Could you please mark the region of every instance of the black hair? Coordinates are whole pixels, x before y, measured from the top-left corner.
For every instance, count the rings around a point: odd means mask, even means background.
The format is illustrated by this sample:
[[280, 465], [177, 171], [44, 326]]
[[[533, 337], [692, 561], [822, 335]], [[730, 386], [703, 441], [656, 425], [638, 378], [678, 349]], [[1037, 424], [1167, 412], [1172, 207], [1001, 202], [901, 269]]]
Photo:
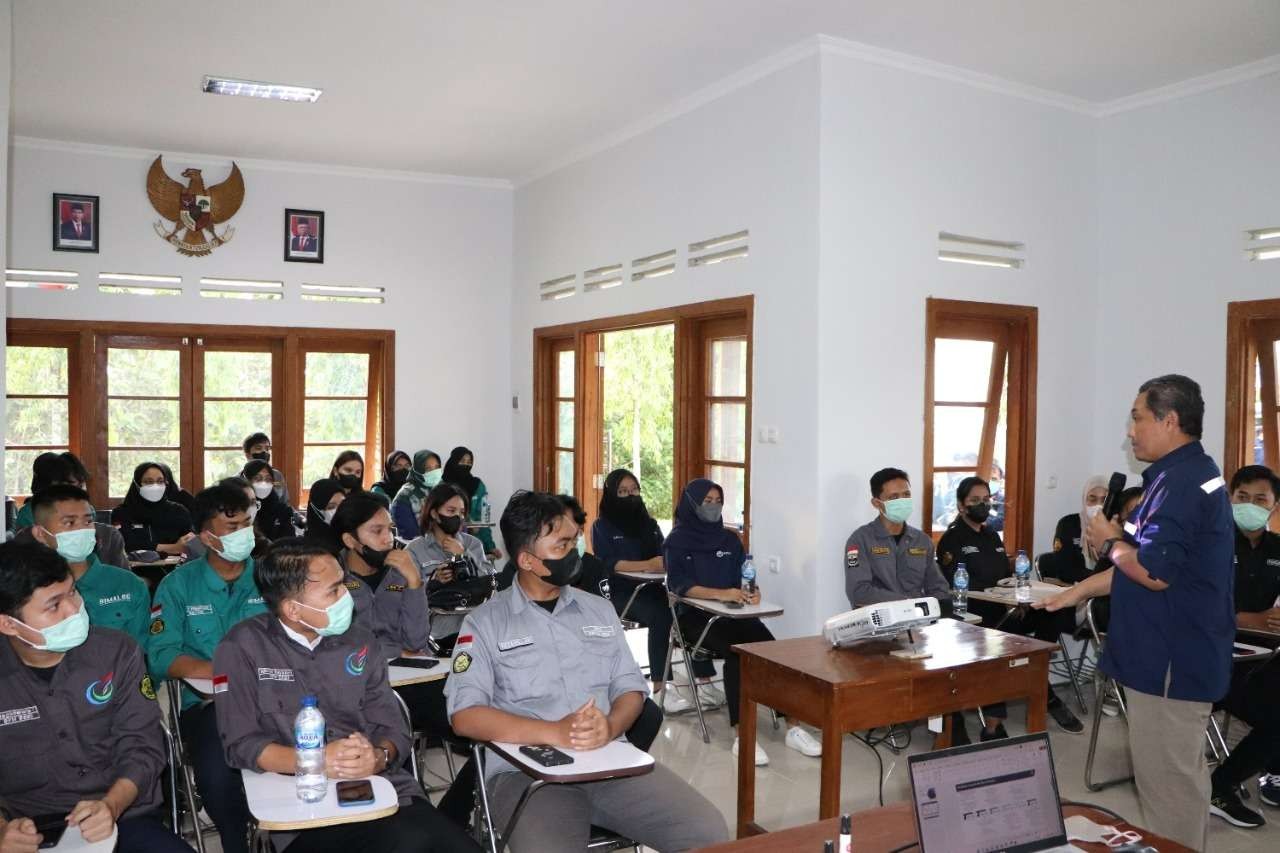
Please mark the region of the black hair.
[[57, 503], [65, 501], [83, 501], [92, 505], [89, 494], [84, 490], [68, 483], [58, 483], [49, 486], [34, 494], [29, 502], [33, 517], [38, 520], [45, 508], [53, 508]]
[[70, 570], [67, 561], [54, 550], [35, 542], [10, 541], [0, 544], [0, 614], [16, 617], [21, 608], [29, 601], [35, 590], [63, 581], [69, 576]]
[[436, 510], [455, 497], [460, 498], [463, 503], [464, 517], [470, 514], [470, 498], [465, 489], [455, 484], [442, 481], [429, 492], [427, 497], [423, 504], [419, 520], [420, 529], [423, 534], [427, 533], [431, 526], [431, 513]]
[[386, 505], [376, 496], [366, 491], [352, 491], [343, 501], [337, 509], [330, 523], [333, 532], [340, 538], [344, 532], [356, 537], [358, 528], [374, 517], [379, 510], [386, 510]]
[[70, 211], [77, 211], [84, 212], [84, 207], [82, 203], [78, 202], [73, 202], [70, 206]]
[[264, 461], [255, 459], [247, 462], [243, 467], [240, 476], [246, 480], [251, 482], [253, 478], [264, 471], [268, 471], [274, 482], [275, 478], [274, 473], [269, 463]]
[[247, 478], [241, 475], [234, 475], [222, 479], [218, 481], [217, 485], [222, 486], [229, 486], [234, 488], [247, 489], [251, 488], [251, 484]]
[[274, 541], [261, 559], [254, 561], [254, 580], [267, 608], [274, 614], [278, 614], [280, 605], [285, 599], [297, 596], [302, 592], [309, 577], [311, 564], [317, 557], [332, 556], [328, 550], [313, 541], [298, 537], [289, 537]]
[[132, 476], [132, 483], [140, 485], [142, 476], [150, 469], [154, 468], [160, 471], [166, 487], [171, 484], [171, 472], [166, 472], [165, 467], [158, 462], [150, 461], [146, 461], [136, 466]]
[[360, 453], [354, 450], [346, 450], [339, 453], [331, 469], [330, 477], [336, 479], [338, 476], [338, 469], [343, 465], [351, 461], [359, 461], [363, 473], [364, 469], [364, 461]]
[[972, 476], [962, 479], [958, 485], [956, 493], [958, 503], [962, 504], [973, 489], [978, 486], [984, 486], [990, 491], [989, 483], [985, 480], [976, 476]]
[[1275, 498], [1280, 499], [1280, 478], [1268, 467], [1261, 465], [1249, 465], [1241, 468], [1233, 475], [1230, 486], [1232, 493], [1243, 484], [1266, 480]]
[[60, 454], [52, 452], [46, 452], [38, 455], [33, 461], [30, 488], [32, 495], [56, 483], [68, 483], [72, 478], [70, 467], [67, 462]]
[[242, 444], [243, 452], [248, 454], [253, 445], [261, 443], [270, 443], [270, 438], [266, 433], [259, 431], [251, 434], [245, 438]]
[[564, 509], [570, 513], [574, 520], [575, 524], [581, 528], [585, 525], [587, 518], [587, 514], [579, 501], [572, 495], [561, 494], [557, 496], [564, 507]]
[[198, 492], [194, 497], [193, 524], [197, 531], [202, 531], [207, 523], [220, 513], [228, 516], [248, 511], [250, 500], [244, 490], [243, 485], [231, 485], [225, 480]]
[[1193, 439], [1201, 438], [1205, 406], [1200, 387], [1193, 379], [1177, 374], [1167, 374], [1144, 382], [1139, 389], [1139, 393], [1146, 393], [1146, 404], [1157, 420], [1163, 420], [1171, 411], [1178, 414], [1180, 430]]
[[1143, 491], [1142, 486], [1132, 486], [1123, 490], [1120, 494], [1117, 503], [1118, 510], [1123, 510], [1123, 507], [1135, 498], [1141, 498]]
[[565, 514], [566, 506], [561, 497], [547, 493], [519, 490], [512, 495], [501, 516], [499, 526], [512, 561], [516, 560], [520, 552], [529, 551], [536, 540], [554, 529], [556, 520]]
[[910, 482], [908, 474], [903, 470], [891, 467], [887, 467], [875, 472], [870, 479], [871, 496], [875, 498], [880, 498], [885, 484], [890, 481], [897, 479], [901, 479]]
[[89, 471], [80, 459], [74, 454], [68, 451], [64, 451], [60, 456], [66, 464], [70, 475], [75, 481], [87, 484], [90, 480]]

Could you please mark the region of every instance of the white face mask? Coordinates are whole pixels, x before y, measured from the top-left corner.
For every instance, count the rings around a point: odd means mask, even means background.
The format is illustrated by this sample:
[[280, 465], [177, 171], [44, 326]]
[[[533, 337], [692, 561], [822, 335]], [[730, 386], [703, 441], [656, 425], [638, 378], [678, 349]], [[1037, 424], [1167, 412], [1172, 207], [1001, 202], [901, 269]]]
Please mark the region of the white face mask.
[[1085, 512], [1088, 519], [1091, 520], [1099, 514], [1102, 509], [1101, 505], [1086, 506]]
[[166, 491], [166, 484], [147, 484], [140, 486], [139, 493], [144, 499], [150, 502], [157, 502], [162, 499]]
[[256, 481], [251, 485], [255, 495], [259, 500], [265, 499], [274, 489], [274, 484], [270, 482]]

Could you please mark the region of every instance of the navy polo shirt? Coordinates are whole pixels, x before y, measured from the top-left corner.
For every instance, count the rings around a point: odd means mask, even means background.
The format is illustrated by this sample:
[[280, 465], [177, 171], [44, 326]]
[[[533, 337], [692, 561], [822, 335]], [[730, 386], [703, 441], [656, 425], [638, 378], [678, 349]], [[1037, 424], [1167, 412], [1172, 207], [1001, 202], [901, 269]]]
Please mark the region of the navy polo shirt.
[[1152, 577], [1168, 584], [1168, 589], [1153, 592], [1116, 570], [1112, 579], [1109, 633], [1101, 662], [1103, 670], [1124, 685], [1151, 695], [1200, 702], [1215, 702], [1228, 692], [1235, 627], [1233, 592], [1234, 525], [1226, 487], [1217, 466], [1198, 441], [1176, 449], [1150, 465], [1143, 474], [1143, 499], [1125, 526], [1125, 540], [1138, 547], [1138, 560]]

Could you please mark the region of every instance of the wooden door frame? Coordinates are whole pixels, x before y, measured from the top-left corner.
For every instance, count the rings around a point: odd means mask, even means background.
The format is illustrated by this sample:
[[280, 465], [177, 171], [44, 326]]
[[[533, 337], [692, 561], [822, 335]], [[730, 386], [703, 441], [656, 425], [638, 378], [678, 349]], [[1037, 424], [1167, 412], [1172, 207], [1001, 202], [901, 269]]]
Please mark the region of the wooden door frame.
[[[1253, 401], [1254, 363], [1259, 355], [1257, 348], [1259, 336], [1280, 337], [1280, 299], [1228, 302], [1227, 321], [1223, 470], [1228, 480], [1241, 466], [1253, 464], [1252, 443], [1243, 441], [1245, 425], [1253, 425]], [[1274, 396], [1275, 382], [1275, 363], [1269, 357], [1261, 362], [1264, 396]], [[1275, 417], [1264, 418], [1264, 444], [1270, 455], [1278, 440]]]

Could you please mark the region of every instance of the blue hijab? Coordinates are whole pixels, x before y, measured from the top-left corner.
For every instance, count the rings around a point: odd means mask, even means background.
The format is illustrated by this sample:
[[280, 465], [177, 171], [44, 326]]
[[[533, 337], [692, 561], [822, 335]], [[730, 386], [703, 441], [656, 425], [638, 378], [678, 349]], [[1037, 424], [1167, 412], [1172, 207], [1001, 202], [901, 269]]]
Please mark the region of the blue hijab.
[[724, 550], [726, 542], [737, 542], [737, 536], [720, 522], [706, 522], [697, 516], [697, 508], [713, 488], [724, 494], [723, 489], [717, 484], [704, 477], [691, 481], [684, 489], [676, 508], [673, 530], [666, 540], [666, 548], [692, 552], [702, 552]]

